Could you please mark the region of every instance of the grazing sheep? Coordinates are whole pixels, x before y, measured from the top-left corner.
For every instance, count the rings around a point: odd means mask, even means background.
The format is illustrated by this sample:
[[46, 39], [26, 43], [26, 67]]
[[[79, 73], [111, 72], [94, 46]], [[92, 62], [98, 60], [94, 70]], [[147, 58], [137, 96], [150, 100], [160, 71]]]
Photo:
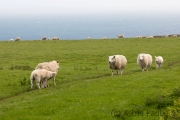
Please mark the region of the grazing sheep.
[[142, 38], [142, 36], [136, 36], [136, 38]]
[[14, 42], [14, 39], [10, 39], [9, 42]]
[[177, 38], [177, 36], [178, 35], [174, 34], [170, 37]]
[[160, 56], [157, 57], [155, 56], [156, 69], [162, 67], [163, 62], [163, 58]]
[[[46, 69], [46, 70], [58, 73], [59, 65], [59, 61], [53, 60], [54, 61], [40, 63], [37, 65], [35, 69]], [[55, 86], [56, 84], [55, 79], [56, 75], [53, 77], [54, 83]], [[47, 84], [48, 86], [48, 83]]]
[[14, 40], [16, 41], [20, 41], [20, 37], [18, 37]]
[[124, 38], [124, 35], [122, 34], [116, 36], [119, 38]]
[[168, 37], [176, 38], [179, 37], [179, 34], [170, 34], [172, 35], [168, 35]]
[[114, 55], [112, 56], [107, 56], [109, 57], [109, 61], [108, 61], [110, 69], [112, 70], [112, 74], [111, 74], [113, 77], [113, 70], [117, 70], [117, 74], [119, 74], [119, 70], [121, 75], [122, 75], [123, 71], [123, 70], [125, 67], [127, 63], [127, 60], [125, 56], [121, 55]]
[[60, 40], [60, 38], [58, 37], [53, 37], [52, 40]]
[[103, 37], [102, 39], [107, 39], [107, 37]]
[[146, 38], [150, 39], [154, 38], [154, 36], [147, 36]]
[[46, 40], [46, 36], [45, 36], [41, 38], [43, 39], [41, 40]]
[[48, 36], [48, 40], [51, 40], [50, 36], [49, 38]]
[[143, 72], [144, 70], [148, 71], [148, 68], [151, 66], [152, 62], [152, 56], [150, 54], [146, 54], [143, 53], [139, 54], [138, 53], [137, 61], [137, 65], [141, 67], [142, 69]]
[[33, 89], [33, 85], [35, 80], [36, 80], [36, 84], [39, 89], [42, 88], [44, 88], [45, 85], [44, 85], [47, 81], [48, 80], [56, 76], [56, 72], [49, 71], [45, 69], [38, 69], [33, 71], [32, 72], [30, 76], [31, 88], [32, 89]]

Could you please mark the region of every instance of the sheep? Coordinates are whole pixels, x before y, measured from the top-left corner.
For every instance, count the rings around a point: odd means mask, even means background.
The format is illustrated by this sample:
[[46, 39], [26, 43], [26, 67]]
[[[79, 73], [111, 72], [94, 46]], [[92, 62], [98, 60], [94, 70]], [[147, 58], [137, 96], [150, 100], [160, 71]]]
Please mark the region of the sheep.
[[162, 68], [163, 61], [163, 57], [161, 56], [156, 56], [158, 57], [155, 56], [156, 69], [160, 68], [161, 66]]
[[10, 39], [9, 42], [14, 42], [14, 39]]
[[107, 37], [103, 37], [102, 39], [107, 39]]
[[[59, 61], [53, 60], [54, 61], [40, 63], [37, 65], [35, 69], [45, 69], [49, 71], [58, 73], [59, 65]], [[56, 74], [53, 78], [54, 84], [56, 87], [56, 83], [55, 80]], [[48, 83], [47, 86], [49, 86]]]
[[122, 34], [116, 36], [119, 38], [124, 38], [124, 35]]
[[46, 36], [45, 36], [41, 38], [43, 39], [41, 40], [46, 40]]
[[32, 71], [32, 72], [30, 76], [31, 89], [33, 89], [33, 85], [35, 80], [36, 80], [36, 84], [39, 89], [44, 88], [45, 85], [44, 85], [47, 81], [48, 80], [56, 76], [56, 72], [49, 71], [45, 69], [39, 69]]
[[136, 36], [136, 38], [142, 38], [142, 36]]
[[146, 38], [150, 39], [154, 38], [154, 36], [146, 36]]
[[18, 37], [14, 40], [16, 41], [20, 41], [20, 37]]
[[60, 38], [58, 37], [53, 37], [52, 40], [60, 40]]
[[178, 35], [174, 34], [170, 37], [177, 38], [177, 36]]
[[170, 34], [172, 35], [168, 35], [168, 37], [176, 38], [179, 37], [179, 34]]
[[90, 37], [87, 37], [87, 39], [90, 39]]
[[150, 54], [140, 53], [142, 54], [138, 54], [137, 61], [137, 65], [142, 68], [142, 71], [148, 71], [148, 68], [151, 66], [152, 62], [152, 56]]
[[125, 67], [127, 63], [127, 60], [125, 56], [121, 55], [114, 55], [112, 56], [108, 56], [109, 58], [108, 64], [109, 62], [109, 67], [112, 71], [111, 76], [113, 76], [113, 70], [117, 70], [117, 74], [119, 74], [119, 70], [121, 75], [122, 75], [123, 71], [123, 70]]

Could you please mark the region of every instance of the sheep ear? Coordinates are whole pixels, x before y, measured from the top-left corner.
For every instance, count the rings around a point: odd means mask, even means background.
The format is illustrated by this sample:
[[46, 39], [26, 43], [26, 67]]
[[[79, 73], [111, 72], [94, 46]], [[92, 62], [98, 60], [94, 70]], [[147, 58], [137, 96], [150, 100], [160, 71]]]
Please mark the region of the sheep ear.
[[156, 56], [155, 57], [156, 59]]
[[59, 60], [56, 62], [59, 63]]
[[112, 57], [115, 58], [115, 56]]

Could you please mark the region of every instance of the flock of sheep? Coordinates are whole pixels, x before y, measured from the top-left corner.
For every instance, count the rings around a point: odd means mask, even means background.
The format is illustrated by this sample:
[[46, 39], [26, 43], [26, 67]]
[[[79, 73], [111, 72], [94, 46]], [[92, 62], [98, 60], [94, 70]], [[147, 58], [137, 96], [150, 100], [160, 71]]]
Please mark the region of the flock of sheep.
[[[35, 70], [33, 70], [30, 76], [31, 89], [33, 89], [34, 80], [35, 82], [36, 80], [36, 85], [39, 89], [47, 87], [49, 87], [48, 80], [50, 80], [52, 77], [54, 81], [54, 85], [56, 85], [55, 78], [58, 72], [59, 66], [59, 61], [53, 60], [54, 61], [40, 63], [36, 66]], [[113, 71], [116, 70], [118, 75], [120, 72], [121, 76], [125, 67], [126, 67], [127, 61], [126, 57], [122, 55], [111, 55], [113, 56], [108, 56], [109, 58], [108, 62], [109, 66], [109, 67], [112, 71], [111, 75], [113, 76]], [[152, 56], [150, 54], [140, 53], [142, 54], [138, 54], [137, 60], [137, 64], [140, 68], [141, 66], [142, 71], [148, 71], [148, 68], [151, 66], [152, 62]], [[158, 68], [162, 67], [163, 62], [163, 58], [160, 56], [156, 57], [155, 55], [156, 68]]]
[[[20, 37], [15, 38], [17, 39], [10, 39], [9, 42], [20, 41]], [[46, 38], [46, 36], [44, 36], [40, 39], [43, 40], [51, 40], [51, 38], [50, 37]], [[52, 37], [52, 40], [60, 40], [60, 38], [58, 37]]]
[[[121, 55], [114, 55], [112, 56], [108, 56], [109, 58], [109, 62], [108, 60], [109, 66], [109, 67], [112, 71], [111, 75], [113, 76], [113, 70], [117, 70], [117, 74], [119, 74], [119, 71], [122, 76], [122, 74], [124, 69], [127, 63], [127, 60], [125, 56]], [[138, 54], [137, 60], [137, 64], [142, 70], [143, 71], [148, 71], [148, 68], [151, 66], [152, 62], [152, 56], [150, 54], [140, 53], [142, 54]], [[156, 57], [155, 55], [156, 68], [158, 68], [162, 67], [163, 61], [163, 57], [159, 56]]]
[[[180, 37], [180, 34], [173, 34], [169, 35], [162, 35], [148, 36], [136, 36], [136, 38], [151, 38], [149, 39], [153, 38], [157, 38], [170, 37], [177, 38], [175, 37]], [[8, 40], [11, 42], [17, 41], [20, 41], [20, 37], [17, 37], [15, 40], [13, 39]], [[45, 36], [44, 36], [40, 39], [43, 40], [51, 40], [51, 39], [49, 36], [48, 38]], [[124, 38], [124, 35], [122, 34], [117, 35], [118, 38]], [[60, 38], [58, 37], [52, 37], [52, 40], [60, 40]], [[103, 37], [102, 39], [107, 39], [107, 37]], [[87, 37], [87, 39], [92, 39], [89, 37]]]
[[10, 39], [9, 42], [20, 41], [20, 37], [18, 37], [14, 40], [15, 39]]
[[[49, 36], [48, 39], [47, 39], [45, 35], [44, 38], [43, 36], [41, 40], [47, 40], [51, 40], [51, 38]], [[52, 41], [53, 40], [60, 40], [60, 38], [58, 37], [52, 37]]]

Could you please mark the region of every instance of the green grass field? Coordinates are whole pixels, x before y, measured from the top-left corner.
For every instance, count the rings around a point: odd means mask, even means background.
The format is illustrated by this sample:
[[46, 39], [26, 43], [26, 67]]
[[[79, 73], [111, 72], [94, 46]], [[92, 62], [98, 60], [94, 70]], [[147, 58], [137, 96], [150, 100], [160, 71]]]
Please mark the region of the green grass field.
[[[160, 115], [155, 114], [158, 109], [155, 104], [147, 106], [147, 99], [153, 100], [155, 98], [172, 93], [174, 89], [180, 87], [180, 38], [160, 38], [148, 39], [126, 38], [124, 39], [90, 40], [71, 40], [49, 41], [38, 41], [40, 40], [15, 42], [1, 41], [0, 44], [1, 51], [0, 52], [0, 120], [35, 120], [39, 119], [48, 120], [111, 120], [117, 119], [146, 120], [160, 120]], [[51, 61], [53, 60], [60, 60], [60, 68], [56, 78], [57, 87], [56, 85], [55, 87], [52, 80], [48, 81], [51, 87], [39, 90], [34, 84], [34, 90], [30, 90], [30, 83], [29, 78], [31, 73], [38, 63]], [[138, 53], [148, 53], [154, 56], [162, 55], [164, 59], [164, 63], [162, 69], [157, 69], [154, 61], [148, 72], [142, 72], [140, 67], [137, 66], [136, 61]], [[121, 54], [127, 57], [127, 65], [122, 75], [117, 75], [111, 76], [111, 71], [108, 66], [108, 55]]]

